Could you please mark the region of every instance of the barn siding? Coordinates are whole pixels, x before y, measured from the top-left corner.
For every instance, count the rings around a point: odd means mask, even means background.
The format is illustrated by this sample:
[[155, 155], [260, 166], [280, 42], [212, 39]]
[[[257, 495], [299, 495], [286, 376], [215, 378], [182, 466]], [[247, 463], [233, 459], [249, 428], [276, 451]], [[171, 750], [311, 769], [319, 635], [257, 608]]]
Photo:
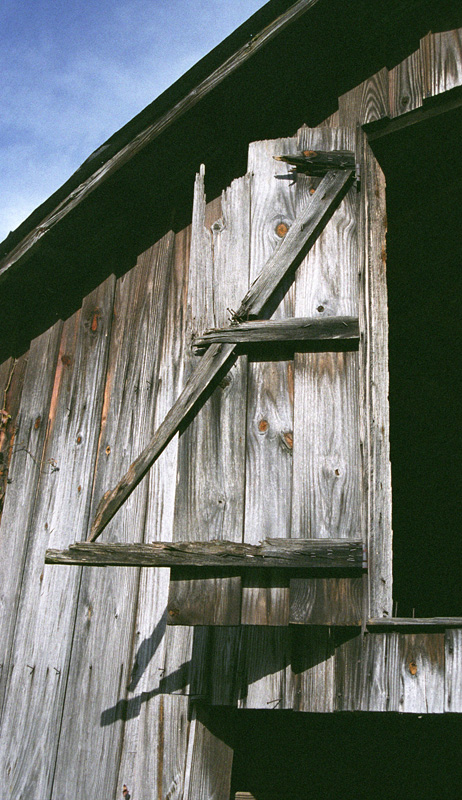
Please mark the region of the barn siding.
[[[2, 702], [0, 768], [3, 790], [8, 800], [68, 800], [84, 787], [88, 795], [117, 796], [125, 782], [135, 798], [148, 795], [181, 799], [184, 788], [195, 798], [207, 793], [215, 778], [202, 772], [200, 752], [214, 747], [227, 765], [217, 796], [225, 796], [229, 755], [190, 715], [191, 694], [214, 705], [327, 712], [335, 710], [429, 713], [460, 712], [461, 639], [459, 630], [434, 633], [362, 633], [357, 629], [285, 627], [288, 590], [275, 579], [268, 586], [245, 586], [245, 623], [265, 619], [276, 627], [171, 628], [165, 635], [168, 587], [167, 570], [43, 568], [44, 549], [85, 537], [90, 511], [149, 437], [180, 390], [187, 343], [185, 312], [188, 277], [190, 230], [166, 237], [140, 257], [135, 268], [116, 283], [112, 277], [84, 300], [81, 311], [31, 342], [30, 352], [16, 361], [11, 382], [12, 359], [0, 366], [0, 399], [11, 419], [0, 431], [0, 451], [8, 465], [0, 533], [0, 652]], [[389, 71], [384, 69], [339, 99], [339, 109], [325, 123], [353, 127], [385, 117], [393, 118], [426, 105], [426, 101], [462, 84], [462, 31], [427, 34], [417, 51]], [[358, 424], [370, 476], [359, 529], [371, 528], [371, 615], [390, 611], [389, 521], [383, 518], [377, 474], [387, 475], [388, 453], [381, 426], [387, 415], [383, 399], [375, 395], [374, 428], [363, 417]], [[165, 541], [174, 536], [175, 476], [178, 470], [178, 436], [105, 533], [112, 541]], [[384, 320], [370, 317], [384, 291], [384, 270], [374, 262], [362, 265], [362, 281], [375, 276], [371, 306], [359, 308], [362, 322], [383, 365]], [[369, 200], [369, 217], [361, 221], [360, 236], [381, 253], [383, 208], [374, 188], [384, 184], [380, 173], [368, 175], [363, 190]], [[264, 370], [260, 379], [283, 386], [284, 413], [279, 415], [282, 434], [290, 428], [290, 364], [281, 363], [280, 374], [253, 364], [248, 372]], [[303, 267], [287, 306], [301, 309], [305, 300]], [[261, 537], [252, 519], [252, 487], [247, 483], [246, 537]], [[364, 350], [360, 355], [360, 406], [366, 399], [364, 377], [370, 364]], [[292, 220], [292, 206], [266, 218], [263, 225]], [[308, 356], [295, 363], [295, 385], [300, 393]], [[216, 251], [224, 247], [224, 230], [212, 234]], [[260, 408], [252, 424], [271, 413]], [[248, 402], [253, 409], [259, 405], [250, 390]]]

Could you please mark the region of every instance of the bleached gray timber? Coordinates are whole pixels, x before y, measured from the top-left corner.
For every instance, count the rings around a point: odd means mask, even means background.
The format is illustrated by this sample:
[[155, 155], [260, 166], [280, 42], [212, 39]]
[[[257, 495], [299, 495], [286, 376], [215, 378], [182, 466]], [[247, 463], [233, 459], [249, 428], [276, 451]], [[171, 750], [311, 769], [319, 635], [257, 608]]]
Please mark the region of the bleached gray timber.
[[[294, 353], [294, 481], [292, 501], [292, 537], [357, 537], [361, 535], [358, 508], [360, 493], [360, 460], [358, 418], [358, 363], [356, 353]], [[295, 280], [296, 298], [295, 313], [328, 319], [358, 313], [357, 278], [357, 191], [352, 187], [297, 272]], [[290, 580], [290, 622], [312, 624], [324, 625], [337, 624], [357, 625], [361, 618], [361, 579], [338, 578]], [[355, 130], [332, 128], [310, 129], [305, 127], [299, 133], [299, 148], [308, 150], [345, 148], [354, 149]], [[327, 673], [320, 668], [311, 670], [305, 679], [301, 679], [299, 707], [312, 709], [313, 696], [326, 697], [324, 684], [333, 686], [333, 660], [329, 657], [326, 663]], [[321, 665], [332, 643], [329, 629], [325, 628], [311, 639], [311, 647], [319, 649], [318, 659]], [[306, 196], [317, 186], [318, 179], [298, 176], [298, 204], [303, 205]]]
[[185, 773], [183, 800], [229, 800], [231, 784], [231, 777], [233, 758], [233, 749], [230, 743], [225, 741], [223, 737], [214, 733], [209, 720], [210, 712], [206, 707], [194, 704], [192, 708]]
[[[116, 783], [118, 776], [124, 724], [122, 711], [126, 706], [127, 686], [130, 682], [134, 643], [133, 630], [139, 586], [139, 570], [116, 569], [109, 571], [84, 570], [75, 618], [73, 645], [54, 781], [55, 797], [68, 797], [71, 787], [86, 783], [90, 793], [116, 795]], [[103, 483], [112, 479], [148, 441], [152, 431], [162, 334], [165, 317], [166, 289], [172, 261], [174, 236], [170, 233], [140, 257], [135, 267], [117, 282], [106, 379], [93, 487], [93, 497], [98, 497]], [[107, 533], [111, 541], [143, 541], [146, 516], [148, 482], [137, 492]], [[80, 743], [85, 739], [92, 741], [92, 749], [82, 749]], [[69, 762], [69, 754], [75, 747], [80, 757]]]
[[[240, 542], [243, 538], [245, 439], [242, 428], [245, 417], [247, 384], [246, 359], [241, 358], [231, 366], [225, 377], [180, 436], [174, 528], [174, 540], [222, 539]], [[186, 340], [189, 344], [199, 331], [207, 327], [224, 325], [229, 318], [229, 307], [235, 307], [249, 286], [249, 222], [250, 182], [248, 176], [236, 180], [217, 202], [206, 205], [204, 189], [204, 169], [196, 177], [193, 213], [188, 295], [188, 320]], [[174, 624], [235, 624], [239, 623], [241, 584], [239, 576], [201, 578], [198, 583], [180, 571], [174, 570], [171, 575], [169, 598], [168, 622]], [[185, 375], [195, 370], [198, 358], [189, 349]]]
[[358, 319], [354, 317], [336, 317], [316, 318], [301, 317], [281, 320], [256, 320], [206, 332], [194, 340], [193, 346], [199, 348], [220, 342], [230, 342], [251, 345], [257, 343], [281, 342], [294, 343], [307, 342], [311, 341], [324, 344], [326, 351], [332, 343], [345, 340], [351, 340], [355, 343], [359, 342], [359, 330]]
[[[126, 712], [117, 791], [125, 784], [132, 796], [143, 796], [162, 791], [166, 797], [170, 791], [172, 800], [177, 800], [181, 796], [187, 741], [187, 697], [170, 696], [177, 686], [187, 682], [184, 669], [178, 673], [175, 665], [167, 662], [167, 655], [171, 657], [175, 644], [166, 633], [166, 613], [169, 583], [169, 570], [153, 570], [141, 569], [133, 633], [134, 649], [126, 698]], [[191, 231], [189, 226], [175, 236], [174, 251], [168, 283], [163, 330], [160, 345], [160, 362], [155, 393], [154, 429], [158, 426], [182, 388], [184, 362], [186, 302]], [[173, 536], [173, 521], [177, 466], [178, 434], [172, 440], [150, 471], [144, 532], [144, 542], [155, 540], [171, 541]], [[191, 651], [180, 655], [187, 664], [191, 658]]]
[[46, 438], [47, 424], [54, 383], [54, 373], [58, 352], [62, 323], [58, 323], [31, 343], [20, 406], [16, 424], [17, 430], [8, 475], [10, 482], [5, 495], [1, 525], [0, 550], [0, 650], [0, 662], [2, 666], [0, 690], [0, 709], [3, 705], [6, 685], [9, 678], [10, 664], [14, 666], [12, 655], [13, 639], [22, 587], [24, 569], [31, 540], [31, 529], [38, 485], [43, 462], [42, 456]]
[[332, 570], [360, 571], [364, 564], [363, 544], [356, 539], [313, 539], [309, 540], [280, 538], [266, 540], [256, 545], [219, 540], [182, 542], [158, 542], [138, 544], [115, 543], [111, 544], [76, 543], [67, 550], [47, 550], [45, 559], [48, 564], [69, 564], [101, 566], [188, 567], [206, 567], [258, 569], [270, 569], [274, 567], [289, 569]]
[[[305, 207], [265, 266], [236, 313], [238, 318], [256, 316], [262, 312], [269, 300], [273, 299], [285, 276], [291, 275], [300, 262], [303, 254], [313, 245], [340, 201], [352, 176], [350, 171], [339, 173], [329, 173], [323, 178], [311, 203]], [[182, 393], [145, 449], [136, 459], [114, 489], [106, 492], [98, 506], [92, 526], [89, 541], [95, 540], [138, 484], [178, 430], [185, 419], [205, 393], [211, 382], [223, 366], [230, 361], [235, 352], [235, 345], [211, 345], [186, 384]]]
[[[288, 537], [292, 474], [292, 437], [293, 421], [292, 362], [285, 360], [260, 360], [257, 353], [249, 357], [247, 404], [246, 442], [244, 542], [255, 544], [263, 538]], [[278, 268], [286, 275], [282, 262], [275, 261], [275, 255], [283, 249], [286, 253], [286, 268], [293, 257], [286, 250], [297, 227], [295, 203], [295, 183], [279, 178], [287, 174], [287, 165], [273, 159], [274, 154], [296, 152], [296, 138], [252, 143], [249, 148], [248, 171], [253, 173], [251, 212], [250, 273], [251, 289], [237, 313], [237, 317], [246, 316], [247, 302], [260, 297], [260, 289], [271, 284], [273, 289], [280, 284], [280, 277], [272, 273], [271, 265], [280, 263]], [[288, 621], [288, 583], [286, 577], [280, 575], [260, 577], [253, 575], [243, 577], [241, 621], [245, 624], [285, 625]], [[273, 304], [276, 308], [272, 316], [275, 321], [294, 316], [293, 291], [288, 280], [277, 291]], [[263, 280], [260, 270], [260, 263], [267, 263], [264, 272], [268, 280]], [[258, 300], [253, 310], [255, 314], [265, 305]]]
[[[44, 551], [48, 544], [60, 546], [70, 537], [69, 528], [75, 523], [83, 536], [88, 523], [92, 483], [91, 476], [97, 446], [114, 297], [115, 279], [111, 277], [84, 300], [83, 308], [64, 323], [60, 343], [48, 418], [46, 445], [38, 468], [39, 479], [32, 523], [35, 534], [30, 543], [25, 561], [17, 624], [12, 645], [12, 662], [16, 665], [8, 680], [2, 725], [16, 734], [8, 737], [9, 747], [1, 750], [8, 766], [11, 796], [47, 797], [51, 795], [71, 650], [73, 628], [81, 570], [66, 570], [60, 575], [43, 566]], [[46, 739], [51, 758], [37, 760], [30, 756], [30, 742]]]

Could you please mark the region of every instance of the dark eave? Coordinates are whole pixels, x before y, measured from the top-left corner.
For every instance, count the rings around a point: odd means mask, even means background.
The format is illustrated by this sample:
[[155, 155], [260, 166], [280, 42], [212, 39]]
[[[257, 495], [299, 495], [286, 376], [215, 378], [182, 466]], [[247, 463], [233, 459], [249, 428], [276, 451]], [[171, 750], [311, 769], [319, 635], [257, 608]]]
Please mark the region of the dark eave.
[[[120, 276], [135, 263], [137, 255], [171, 228], [178, 230], [189, 221], [194, 175], [201, 162], [207, 165], [207, 197], [214, 197], [236, 176], [245, 173], [248, 142], [292, 134], [304, 122], [314, 126], [335, 110], [339, 96], [384, 66], [392, 67], [418, 47], [420, 38], [431, 29], [436, 30], [443, 12], [428, 0], [391, 0], [386, 4], [360, 0], [297, 0], [272, 0], [89, 157], [73, 176], [0, 245], [0, 318], [8, 336], [0, 339], [0, 360], [24, 352], [30, 339], [79, 308], [82, 298], [112, 272]], [[442, 28], [452, 21], [442, 20]]]

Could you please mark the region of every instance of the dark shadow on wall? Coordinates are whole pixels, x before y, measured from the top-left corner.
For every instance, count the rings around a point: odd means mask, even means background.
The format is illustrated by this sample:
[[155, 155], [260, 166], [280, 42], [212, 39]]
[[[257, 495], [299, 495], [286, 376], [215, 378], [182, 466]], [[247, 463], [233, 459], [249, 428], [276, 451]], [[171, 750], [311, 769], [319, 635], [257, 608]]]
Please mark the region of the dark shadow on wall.
[[[112, 724], [118, 720], [129, 720], [140, 714], [142, 704], [160, 694], [186, 694], [193, 698], [206, 701], [218, 692], [223, 703], [233, 705], [247, 696], [249, 686], [264, 677], [285, 669], [290, 665], [295, 683], [300, 674], [330, 657], [334, 652], [335, 644], [344, 640], [327, 628], [304, 626], [277, 627], [263, 626], [219, 626], [215, 627], [195, 626], [193, 634], [192, 657], [168, 674], [161, 674], [156, 686], [133, 697], [128, 696], [102, 712], [100, 723], [102, 727]], [[134, 691], [162, 639], [165, 615], [155, 628], [152, 635], [141, 644], [136, 655], [128, 691]], [[358, 629], [351, 629], [344, 635], [348, 637], [358, 635]], [[165, 647], [169, 648], [169, 631], [167, 627]], [[275, 709], [279, 699], [275, 698]], [[227, 658], [221, 657], [225, 651]]]

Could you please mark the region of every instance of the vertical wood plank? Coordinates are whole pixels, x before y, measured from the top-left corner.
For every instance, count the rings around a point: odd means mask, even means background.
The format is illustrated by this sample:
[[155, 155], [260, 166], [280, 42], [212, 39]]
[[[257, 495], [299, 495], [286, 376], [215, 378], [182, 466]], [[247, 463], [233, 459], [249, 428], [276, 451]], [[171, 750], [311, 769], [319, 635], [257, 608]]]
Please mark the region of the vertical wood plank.
[[[108, 335], [111, 328], [115, 280], [113, 276], [84, 300], [82, 309], [64, 323], [48, 419], [46, 446], [41, 464], [37, 496], [31, 527], [31, 535], [24, 567], [23, 582], [11, 659], [15, 665], [8, 683], [3, 722], [6, 729], [18, 732], [10, 737], [4, 755], [8, 763], [13, 796], [50, 796], [67, 676], [80, 573], [78, 569], [55, 570], [44, 566], [45, 549], [50, 545], [60, 548], [76, 538], [85, 538], [92, 487], [92, 476], [97, 444], [108, 349]], [[47, 743], [45, 756], [39, 743], [44, 739]]]
[[[357, 353], [296, 353], [294, 360], [294, 445], [293, 458], [292, 537], [313, 538], [360, 537], [360, 510], [361, 494], [359, 426], [358, 367]], [[358, 223], [358, 201], [356, 189], [352, 187], [296, 274], [295, 315], [316, 317], [358, 313], [357, 267], [358, 261], [357, 227]], [[313, 614], [311, 624], [358, 624], [361, 617], [361, 581], [344, 578], [327, 578], [312, 580], [292, 580], [290, 586], [290, 622], [309, 623]], [[355, 132], [342, 129], [303, 129], [299, 132], [299, 149], [355, 149]], [[306, 203], [316, 183], [313, 179], [302, 177], [298, 181], [298, 203]]]
[[[127, 710], [120, 766], [119, 785], [127, 784], [133, 797], [151, 793], [153, 786], [168, 784], [166, 791], [172, 791], [172, 798], [181, 796], [183, 765], [180, 770], [180, 761], [185, 758], [187, 738], [175, 735], [175, 723], [183, 731], [187, 714], [187, 699], [176, 702], [162, 696], [162, 692], [173, 691], [188, 680], [182, 662], [174, 666], [166, 663], [166, 647], [169, 653], [174, 645], [166, 631], [169, 569], [141, 569], [134, 635], [134, 651], [126, 698]], [[174, 254], [170, 272], [160, 355], [160, 362], [155, 395], [154, 430], [158, 426], [181, 391], [183, 374], [183, 357], [190, 242], [190, 226], [175, 235]], [[146, 477], [149, 482], [144, 540], [149, 541], [171, 541], [173, 536], [173, 521], [178, 449], [178, 436], [175, 436]], [[190, 659], [189, 648], [184, 658], [187, 663]]]
[[362, 515], [361, 528], [368, 545], [369, 616], [387, 616], [392, 614], [392, 537], [391, 514], [391, 472], [389, 451], [388, 356], [388, 322], [386, 268], [386, 233], [387, 227], [386, 210], [385, 177], [363, 134], [358, 132], [358, 159], [361, 165], [360, 280], [359, 322], [361, 334], [359, 356], [360, 370], [359, 393], [363, 486]]
[[0, 366], [0, 523], [6, 493], [9, 482], [8, 473], [14, 445], [17, 422], [16, 418], [18, 414], [28, 357], [28, 353], [17, 359], [10, 358]]
[[388, 91], [388, 70], [384, 68], [339, 98], [339, 125], [355, 128], [359, 125], [378, 120], [389, 116]]
[[448, 629], [445, 634], [445, 711], [458, 713], [462, 712], [462, 630]]
[[[243, 521], [244, 483], [246, 364], [244, 358], [239, 358], [180, 437], [174, 535], [183, 540], [224, 539], [241, 542]], [[206, 207], [204, 191], [204, 176], [202, 172], [196, 179], [192, 232], [186, 340], [188, 345], [196, 335], [207, 328], [221, 326], [229, 321], [230, 309], [237, 308], [248, 287], [249, 215], [250, 191], [248, 176], [235, 181], [223, 195], [220, 203], [216, 201]], [[238, 624], [240, 615], [240, 576], [210, 576], [196, 582], [185, 570], [172, 570], [169, 598], [169, 622], [173, 624]], [[193, 369], [198, 357], [187, 350], [186, 374]]]
[[291, 666], [292, 674], [292, 706], [295, 711], [316, 712], [330, 712], [334, 710], [335, 692], [335, 668], [333, 638], [331, 630], [327, 626], [309, 628], [299, 627], [291, 630], [292, 640]]
[[242, 631], [237, 669], [239, 681], [239, 693], [238, 708], [273, 709], [292, 708], [292, 694], [291, 690], [292, 678], [290, 664], [290, 634], [288, 626], [245, 626]]
[[[256, 356], [249, 359], [247, 405], [247, 441], [244, 542], [257, 543], [266, 537], [284, 537], [290, 535], [290, 515], [292, 472], [293, 384], [293, 362], [285, 360], [261, 360]], [[252, 143], [249, 149], [248, 170], [253, 173], [252, 186], [251, 221], [250, 280], [252, 283], [296, 217], [295, 198], [296, 186], [285, 163], [274, 161], [273, 156], [296, 152], [296, 138]], [[273, 576], [261, 574], [243, 577], [241, 623], [246, 624], [286, 625], [288, 621], [288, 582], [286, 576], [276, 572]], [[293, 289], [284, 285], [280, 293], [280, 302], [272, 318], [277, 319], [294, 316]]]
[[[119, 770], [124, 720], [127, 712], [126, 687], [129, 682], [135, 636], [134, 628], [139, 581], [139, 569], [115, 568], [107, 571], [83, 570], [79, 600], [76, 613], [72, 654], [55, 775], [54, 791], [57, 798], [67, 796], [77, 786], [86, 783], [89, 795], [115, 794]], [[171, 233], [139, 257], [137, 265], [117, 283], [112, 332], [93, 495], [97, 501], [105, 489], [128, 467], [131, 460], [147, 443], [154, 427], [155, 398], [168, 282], [173, 252], [174, 237]], [[105, 535], [109, 541], [143, 541], [149, 486], [144, 480], [107, 528]], [[81, 741], [92, 741], [91, 749], [81, 750]], [[69, 753], [78, 753], [80, 757], [69, 759]]]
[[413, 634], [395, 633], [389, 635], [387, 661], [390, 690], [390, 710], [406, 713], [442, 713], [444, 709], [444, 633], [419, 633]]
[[193, 708], [189, 732], [189, 739], [185, 775], [185, 786], [183, 800], [229, 800], [230, 794], [232, 765], [233, 759], [233, 748], [214, 728], [212, 718], [212, 712], [195, 704]]
[[417, 50], [392, 69], [389, 71], [389, 114], [392, 118], [404, 114], [421, 106], [423, 102], [423, 73], [421, 51]]
[[423, 64], [424, 86], [424, 97], [429, 98], [462, 85], [462, 27], [454, 30], [428, 34], [421, 42], [420, 50]]
[[336, 709], [340, 711], [385, 711], [390, 710], [390, 689], [387, 662], [389, 634], [374, 635], [337, 629], [334, 631], [335, 653], [335, 685]]
[[3, 508], [0, 542], [0, 629], [2, 633], [0, 640], [0, 662], [2, 666], [0, 686], [0, 708], [3, 702], [6, 683], [8, 679], [10, 659], [14, 668], [12, 656], [12, 640], [16, 619], [26, 556], [31, 534], [31, 525], [42, 464], [43, 449], [46, 439], [48, 417], [54, 382], [54, 376], [62, 323], [58, 323], [31, 343], [20, 406], [17, 418], [15, 440], [8, 471], [10, 481]]

